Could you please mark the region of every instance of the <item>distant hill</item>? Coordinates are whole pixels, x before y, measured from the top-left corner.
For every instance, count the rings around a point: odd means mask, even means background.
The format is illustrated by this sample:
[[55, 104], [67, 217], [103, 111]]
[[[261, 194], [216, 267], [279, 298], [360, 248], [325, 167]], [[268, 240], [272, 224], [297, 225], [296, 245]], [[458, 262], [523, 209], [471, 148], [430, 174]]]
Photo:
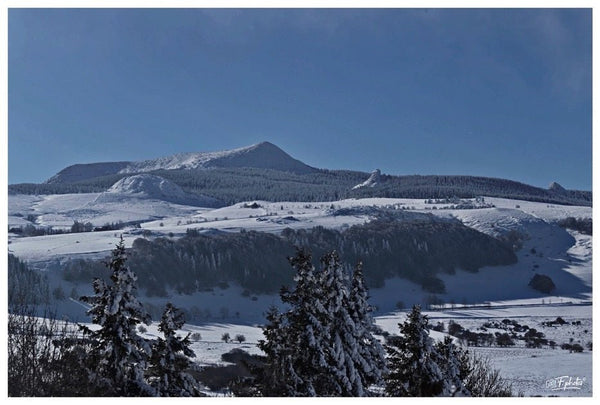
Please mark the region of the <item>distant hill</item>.
[[187, 193], [214, 198], [228, 204], [256, 199], [272, 201], [332, 201], [344, 198], [386, 197], [391, 198], [470, 198], [478, 196], [500, 197], [559, 204], [592, 206], [592, 191], [566, 190], [555, 182], [547, 190], [510, 180], [475, 176], [422, 175], [407, 175], [397, 176], [382, 174], [378, 169], [371, 174], [357, 171], [316, 169], [292, 157], [272, 143], [264, 142], [251, 146], [219, 152], [184, 153], [140, 162], [113, 162], [73, 165], [62, 170], [43, 184], [21, 184], [9, 185], [9, 194], [57, 194], [87, 192], [104, 192], [122, 179], [139, 173], [151, 173], [174, 183]]

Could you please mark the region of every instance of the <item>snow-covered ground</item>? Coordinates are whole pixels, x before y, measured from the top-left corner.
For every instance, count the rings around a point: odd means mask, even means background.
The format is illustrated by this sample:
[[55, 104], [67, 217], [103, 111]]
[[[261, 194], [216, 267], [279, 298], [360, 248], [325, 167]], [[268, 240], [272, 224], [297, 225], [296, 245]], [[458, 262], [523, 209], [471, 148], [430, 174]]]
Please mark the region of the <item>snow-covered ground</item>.
[[[188, 228], [237, 232], [243, 229], [277, 233], [286, 228], [311, 228], [319, 225], [329, 228], [342, 229], [371, 220], [368, 209], [344, 215], [332, 215], [338, 209], [362, 207], [384, 207], [403, 211], [408, 215], [432, 214], [439, 218], [458, 219], [468, 226], [495, 237], [514, 230], [524, 236], [523, 247], [517, 252], [518, 262], [514, 265], [483, 268], [476, 274], [458, 270], [455, 275], [442, 275], [449, 293], [438, 296], [447, 303], [445, 310], [428, 312], [432, 323], [454, 320], [473, 330], [489, 319], [516, 319], [543, 332], [560, 345], [572, 338], [586, 342], [592, 340], [592, 237], [558, 227], [555, 222], [566, 217], [592, 218], [592, 207], [578, 207], [485, 197], [485, 202], [496, 207], [473, 209], [449, 209], [453, 204], [428, 204], [423, 200], [377, 198], [316, 203], [251, 201], [217, 209], [180, 205], [154, 199], [132, 197], [111, 199], [98, 198], [102, 193], [44, 196], [10, 195], [8, 199], [8, 227], [32, 225], [69, 228], [75, 220], [101, 226], [107, 223], [140, 221], [141, 230], [130, 226], [122, 230], [30, 237], [9, 234], [9, 251], [36, 268], [51, 270], [69, 257], [106, 257], [122, 234], [128, 248], [145, 231], [157, 235], [182, 236]], [[256, 344], [263, 334], [257, 325], [264, 322], [264, 310], [279, 302], [276, 295], [244, 295], [240, 286], [231, 285], [228, 289], [216, 289], [185, 296], [173, 295], [166, 299], [140, 297], [142, 301], [157, 308], [170, 301], [197, 314], [197, 319], [184, 327], [184, 331], [201, 334], [201, 338], [192, 345], [201, 364], [222, 364], [221, 355], [235, 347], [258, 354]], [[592, 352], [572, 353], [562, 350], [517, 348], [501, 349], [493, 347], [471, 349], [488, 357], [504, 376], [512, 381], [516, 390], [528, 395], [591, 395]], [[394, 312], [398, 304], [406, 308], [415, 303], [425, 304], [428, 297], [418, 286], [405, 279], [389, 279], [383, 288], [371, 290], [371, 303], [377, 307], [376, 321], [386, 332], [397, 333], [397, 323], [404, 319], [404, 312]], [[550, 276], [558, 287], [551, 297], [531, 289], [527, 284], [535, 272]], [[75, 321], [85, 322], [85, 308], [73, 299], [57, 303], [59, 311]], [[581, 390], [552, 391], [552, 379], [564, 376], [586, 378]], [[582, 320], [581, 326], [557, 329], [542, 327], [541, 322], [555, 319], [558, 315], [569, 321]], [[247, 339], [244, 343], [224, 343], [220, 338], [225, 331], [233, 337], [240, 333]], [[90, 286], [64, 285], [66, 294], [72, 287], [79, 294], [87, 294]], [[60, 282], [61, 278], [49, 271], [50, 282]], [[149, 337], [158, 333], [154, 324], [147, 331]], [[435, 332], [434, 337], [441, 338], [443, 334]]]
[[[524, 237], [522, 248], [517, 252], [518, 262], [513, 265], [482, 268], [477, 274], [458, 270], [455, 275], [441, 275], [449, 293], [438, 297], [448, 303], [469, 304], [503, 300], [529, 299], [537, 302], [567, 300], [574, 301], [591, 301], [592, 269], [592, 237], [561, 228], [554, 222], [568, 216], [588, 218], [592, 215], [592, 207], [578, 207], [494, 198], [485, 198], [485, 204], [493, 204], [495, 208], [461, 209], [449, 209], [453, 204], [432, 204], [422, 200], [377, 198], [345, 200], [319, 203], [250, 201], [216, 209], [179, 205], [149, 198], [124, 198], [118, 202], [102, 202], [98, 193], [43, 196], [9, 195], [9, 224], [23, 224], [31, 214], [37, 226], [70, 227], [75, 220], [101, 226], [107, 222], [141, 221], [141, 229], [131, 227], [116, 231], [105, 231], [30, 237], [9, 234], [9, 251], [37, 268], [52, 268], [67, 258], [106, 256], [122, 234], [127, 248], [138, 238], [149, 232], [154, 236], [165, 235], [177, 238], [190, 229], [237, 232], [243, 229], [278, 233], [287, 228], [311, 228], [319, 225], [329, 228], [342, 229], [372, 220], [368, 207], [384, 207], [401, 211], [408, 217], [429, 214], [436, 217], [458, 219], [466, 225], [495, 237], [513, 230]], [[406, 306], [416, 303], [424, 304], [427, 297], [420, 287], [404, 279], [389, 279], [383, 288], [372, 291], [372, 302], [383, 312], [395, 309], [400, 301]], [[547, 296], [530, 288], [527, 284], [535, 273], [549, 275], [557, 286], [553, 296]], [[192, 296], [204, 306], [214, 298], [207, 293], [197, 293]], [[228, 296], [240, 294], [232, 289]], [[220, 308], [212, 306], [213, 313]], [[340, 209], [348, 209], [340, 214]]]
[[[526, 348], [521, 342], [513, 347], [504, 348], [496, 347], [466, 347], [470, 352], [489, 359], [492, 366], [500, 371], [501, 376], [512, 384], [514, 393], [529, 396], [591, 396], [593, 383], [592, 368], [592, 352], [586, 348], [583, 353], [571, 353], [567, 350], [560, 349], [560, 344], [569, 342], [571, 339], [584, 345], [592, 340], [592, 305], [551, 304], [537, 305], [521, 301], [514, 302], [492, 303], [490, 307], [472, 308], [460, 308], [441, 311], [425, 311], [432, 326], [443, 321], [447, 329], [448, 321], [454, 321], [466, 328], [475, 331], [488, 321], [514, 320], [544, 333], [547, 339], [556, 341], [558, 348]], [[202, 365], [227, 365], [220, 356], [235, 348], [242, 349], [251, 354], [261, 354], [257, 346], [259, 340], [264, 338], [261, 328], [257, 325], [246, 325], [231, 323], [208, 323], [203, 325], [186, 324], [179, 334], [200, 334], [191, 346], [196, 354], [195, 361]], [[382, 330], [392, 334], [398, 334], [398, 324], [406, 320], [406, 312], [399, 311], [383, 316], [375, 317], [375, 322]], [[559, 389], [570, 377], [572, 382], [578, 378], [583, 384], [576, 389]], [[561, 326], [545, 326], [541, 322], [554, 321], [560, 315], [568, 324]], [[227, 343], [221, 339], [226, 332], [233, 339], [238, 335], [243, 335], [245, 340], [242, 344], [234, 340]], [[157, 324], [153, 322], [144, 336], [150, 338], [158, 336]], [[430, 331], [430, 336], [437, 340], [442, 340], [447, 333]], [[581, 324], [573, 325], [578, 320]]]

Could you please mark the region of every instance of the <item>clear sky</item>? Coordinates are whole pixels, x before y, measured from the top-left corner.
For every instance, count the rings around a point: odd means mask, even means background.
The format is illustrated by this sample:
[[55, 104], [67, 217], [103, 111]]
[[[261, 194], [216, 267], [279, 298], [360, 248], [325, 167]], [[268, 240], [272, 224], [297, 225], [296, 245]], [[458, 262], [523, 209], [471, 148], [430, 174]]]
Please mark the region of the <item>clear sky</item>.
[[224, 150], [268, 140], [309, 165], [321, 168], [369, 171], [378, 168], [387, 174], [463, 174], [507, 178], [543, 187], [555, 180], [567, 188], [591, 190], [592, 178], [592, 18], [590, 9], [372, 10], [272, 10], [9, 9], [8, 102], [9, 183], [44, 181], [66, 166], [76, 163], [148, 159], [180, 152]]

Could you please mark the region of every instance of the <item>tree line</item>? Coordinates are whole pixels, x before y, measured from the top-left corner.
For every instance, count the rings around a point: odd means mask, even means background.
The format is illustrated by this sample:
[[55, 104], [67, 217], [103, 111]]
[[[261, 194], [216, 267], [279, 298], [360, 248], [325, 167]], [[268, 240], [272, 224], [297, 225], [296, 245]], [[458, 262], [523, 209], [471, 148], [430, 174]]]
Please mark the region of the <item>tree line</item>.
[[[457, 197], [462, 198], [474, 198], [480, 195], [560, 204], [592, 206], [592, 193], [588, 191], [566, 190], [548, 190], [509, 180], [474, 176], [416, 175], [381, 175], [379, 183], [374, 187], [351, 188], [370, 177], [367, 173], [345, 170], [328, 170], [320, 169], [314, 172], [302, 174], [259, 168], [215, 168], [210, 170], [202, 169], [180, 170], [159, 170], [151, 173], [172, 181], [189, 193], [209, 196], [229, 205], [240, 202], [252, 200], [283, 201], [333, 201], [341, 199], [375, 197], [428, 199]], [[113, 174], [70, 182], [61, 181], [49, 183], [33, 184], [26, 183], [9, 185], [9, 194], [53, 194], [103, 192], [119, 180], [133, 174]]]
[[[422, 286], [425, 291], [442, 294], [445, 290], [444, 282], [437, 276], [441, 273], [452, 274], [458, 269], [474, 272], [483, 266], [512, 264], [517, 260], [511, 246], [457, 222], [445, 221], [433, 221], [429, 216], [424, 219], [411, 221], [377, 220], [341, 231], [317, 227], [307, 230], [286, 229], [279, 235], [254, 231], [243, 231], [239, 233], [218, 233], [207, 235], [192, 231], [178, 240], [162, 237], [152, 240], [141, 238], [135, 240], [129, 253], [131, 266], [140, 278], [140, 284], [149, 296], [166, 296], [169, 288], [183, 294], [189, 294], [227, 282], [233, 282], [253, 293], [272, 293], [278, 291], [281, 285], [290, 285], [294, 273], [281, 270], [286, 267], [285, 257], [292, 254], [295, 246], [309, 247], [317, 256], [336, 249], [345, 263], [362, 261], [365, 265], [365, 278], [369, 287], [382, 287], [386, 279], [397, 276], [406, 278]], [[65, 264], [63, 276], [66, 281], [85, 281], [102, 273], [101, 263], [77, 258]], [[167, 266], [171, 271], [165, 272]]]

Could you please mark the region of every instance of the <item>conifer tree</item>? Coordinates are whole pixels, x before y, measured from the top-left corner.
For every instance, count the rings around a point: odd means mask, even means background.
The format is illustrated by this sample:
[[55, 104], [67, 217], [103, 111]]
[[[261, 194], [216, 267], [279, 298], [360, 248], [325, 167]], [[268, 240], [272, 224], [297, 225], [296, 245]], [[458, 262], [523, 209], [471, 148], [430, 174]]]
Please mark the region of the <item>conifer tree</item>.
[[270, 397], [279, 396], [295, 396], [297, 389], [302, 383], [302, 379], [297, 374], [294, 368], [294, 363], [295, 349], [288, 343], [287, 338], [288, 328], [284, 316], [278, 311], [276, 307], [271, 307], [266, 314], [267, 324], [262, 330], [266, 340], [260, 340], [258, 346], [265, 353], [267, 361], [265, 367], [258, 369], [253, 369], [256, 379], [256, 384], [259, 388], [257, 394]]
[[296, 270], [296, 288], [292, 291], [282, 290], [281, 299], [283, 303], [290, 305], [290, 310], [286, 312], [284, 328], [287, 344], [296, 349], [293, 357], [293, 366], [294, 372], [300, 379], [298, 384], [294, 384], [295, 388], [294, 396], [313, 396], [322, 395], [328, 385], [327, 375], [323, 373], [327, 368], [327, 360], [326, 355], [328, 348], [326, 340], [327, 328], [330, 317], [321, 299], [323, 292], [313, 265], [310, 253], [300, 249], [295, 257], [290, 258], [290, 263]]
[[349, 301], [349, 312], [351, 317], [354, 322], [357, 333], [356, 339], [360, 344], [357, 345], [357, 357], [356, 366], [365, 387], [375, 384], [378, 385], [383, 382], [383, 376], [386, 370], [385, 352], [380, 342], [373, 336], [372, 331], [374, 327], [374, 323], [371, 313], [373, 309], [368, 302], [369, 297], [368, 290], [365, 284], [362, 269], [362, 264], [360, 261], [355, 267], [352, 277], [350, 288]]
[[[265, 340], [258, 345], [266, 354], [266, 365], [257, 379], [262, 387], [262, 395], [301, 396], [362, 396], [368, 394], [368, 386], [378, 381], [376, 368], [383, 368], [383, 353], [380, 349], [378, 358], [374, 339], [369, 330], [368, 308], [358, 309], [359, 305], [366, 304], [366, 291], [357, 291], [364, 301], [351, 294], [350, 283], [335, 251], [322, 256], [322, 270], [315, 271], [310, 254], [303, 250], [298, 250], [297, 255], [289, 260], [296, 270], [296, 287], [291, 291], [284, 288], [281, 293], [281, 300], [290, 306], [283, 314], [272, 308], [267, 315], [268, 323], [264, 329]], [[361, 347], [372, 344], [373, 348]]]
[[184, 326], [184, 316], [182, 311], [168, 303], [165, 308], [158, 329], [163, 334], [164, 338], [158, 337], [153, 346], [148, 373], [151, 385], [155, 388], [159, 396], [178, 397], [200, 396], [199, 384], [188, 372], [193, 366], [193, 362], [188, 358], [195, 357], [195, 353], [190, 349], [191, 342], [188, 334], [183, 338], [177, 336], [175, 332]]
[[390, 396], [410, 396], [414, 397], [437, 396], [444, 394], [445, 385], [443, 373], [438, 364], [439, 356], [435, 349], [427, 328], [428, 322], [427, 316], [423, 315], [419, 306], [415, 305], [408, 315], [408, 319], [399, 325], [401, 335], [390, 338], [386, 347], [388, 354], [388, 373], [385, 378], [386, 382], [386, 393]]
[[450, 336], [445, 336], [444, 340], [436, 343], [435, 348], [438, 354], [438, 363], [441, 369], [444, 380], [444, 390], [441, 395], [444, 396], [470, 396], [471, 394], [466, 386], [464, 382], [468, 375], [469, 371], [469, 358], [467, 353], [455, 345]]
[[369, 316], [370, 308], [367, 301], [368, 295], [362, 279], [360, 264], [353, 275], [352, 285], [345, 273], [337, 252], [334, 251], [323, 256], [321, 260], [323, 267], [321, 274], [326, 308], [331, 317], [331, 323], [328, 327], [329, 345], [331, 349], [329, 363], [331, 369], [332, 388], [331, 395], [344, 396], [364, 396], [369, 394], [369, 386], [379, 382], [381, 378], [380, 370], [384, 369], [385, 363], [383, 350], [379, 342], [371, 335], [372, 321]]
[[[265, 374], [271, 377], [271, 381], [265, 381], [279, 392], [275, 395], [288, 396], [311, 396], [326, 395], [329, 385], [327, 355], [329, 349], [326, 342], [327, 326], [331, 319], [321, 299], [323, 293], [309, 252], [299, 248], [295, 256], [288, 259], [296, 271], [294, 290], [282, 288], [280, 295], [283, 303], [290, 307], [283, 315], [271, 310], [269, 316], [270, 323], [263, 329], [267, 340], [258, 342], [268, 356]], [[262, 387], [262, 395], [269, 391], [271, 387]]]
[[87, 312], [92, 318], [92, 323], [99, 326], [98, 330], [79, 325], [89, 344], [90, 349], [87, 358], [88, 379], [98, 390], [98, 395], [119, 396], [153, 396], [156, 392], [145, 382], [144, 373], [150, 352], [150, 345], [137, 334], [136, 328], [139, 323], [150, 324], [150, 318], [136, 296], [136, 276], [126, 265], [126, 255], [123, 237], [112, 252], [112, 257], [106, 264], [111, 273], [109, 285], [99, 278], [93, 281], [94, 295], [82, 297], [82, 301], [91, 305], [91, 309]]
[[322, 269], [319, 275], [323, 293], [323, 302], [326, 311], [329, 316], [326, 332], [327, 345], [329, 349], [327, 353], [327, 370], [321, 371], [328, 376], [328, 384], [322, 389], [330, 396], [364, 396], [364, 388], [360, 376], [356, 370], [353, 357], [358, 357], [355, 324], [349, 313], [349, 296], [348, 281], [342, 269], [339, 257], [336, 252], [332, 251], [321, 258]]

